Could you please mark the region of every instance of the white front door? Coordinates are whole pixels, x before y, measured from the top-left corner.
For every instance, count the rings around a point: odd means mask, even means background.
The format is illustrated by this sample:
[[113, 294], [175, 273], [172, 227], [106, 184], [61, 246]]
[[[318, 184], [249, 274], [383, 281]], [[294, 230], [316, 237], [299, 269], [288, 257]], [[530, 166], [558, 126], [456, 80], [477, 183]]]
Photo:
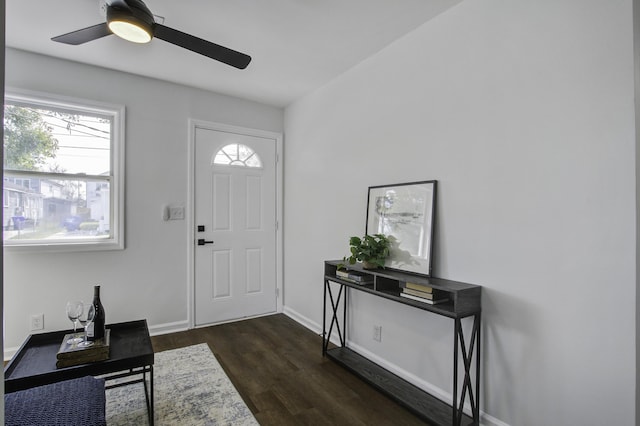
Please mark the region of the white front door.
[[275, 139], [204, 128], [196, 126], [195, 131], [194, 163], [195, 243], [195, 326], [202, 325], [276, 312], [277, 308], [276, 279], [276, 155], [277, 145]]

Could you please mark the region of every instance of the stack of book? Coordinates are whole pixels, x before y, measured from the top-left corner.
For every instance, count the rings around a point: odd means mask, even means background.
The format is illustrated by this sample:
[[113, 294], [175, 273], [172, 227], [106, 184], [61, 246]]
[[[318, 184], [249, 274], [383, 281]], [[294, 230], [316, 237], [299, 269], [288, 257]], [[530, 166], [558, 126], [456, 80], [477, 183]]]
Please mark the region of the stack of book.
[[434, 289], [429, 286], [421, 284], [407, 282], [402, 284], [402, 290], [399, 296], [425, 303], [432, 304], [436, 304], [446, 302], [449, 300], [449, 294], [441, 290]]
[[104, 338], [94, 341], [91, 346], [81, 346], [76, 343], [68, 343], [69, 339], [76, 337], [83, 337], [84, 333], [67, 334], [65, 335], [59, 350], [56, 356], [56, 367], [61, 368], [94, 362], [103, 361], [109, 359], [110, 339], [110, 329], [106, 329]]
[[362, 273], [357, 271], [343, 270], [336, 270], [336, 277], [346, 281], [352, 282], [360, 285], [373, 284], [373, 277], [370, 275]]

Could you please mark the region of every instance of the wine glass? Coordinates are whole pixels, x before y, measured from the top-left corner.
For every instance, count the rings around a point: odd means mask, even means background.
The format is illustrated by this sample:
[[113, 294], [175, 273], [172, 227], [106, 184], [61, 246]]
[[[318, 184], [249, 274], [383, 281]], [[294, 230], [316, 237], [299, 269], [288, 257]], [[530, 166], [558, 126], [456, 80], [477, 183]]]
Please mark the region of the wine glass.
[[72, 344], [80, 342], [84, 340], [80, 337], [75, 336], [77, 328], [78, 319], [83, 312], [83, 305], [82, 301], [71, 301], [66, 303], [66, 312], [69, 319], [73, 322], [74, 326], [74, 337], [67, 340], [67, 344]]
[[78, 318], [79, 321], [85, 329], [84, 340], [77, 344], [80, 347], [88, 347], [93, 345], [93, 342], [87, 340], [87, 330], [90, 326], [93, 321], [95, 314], [95, 310], [93, 304], [83, 304], [83, 312]]

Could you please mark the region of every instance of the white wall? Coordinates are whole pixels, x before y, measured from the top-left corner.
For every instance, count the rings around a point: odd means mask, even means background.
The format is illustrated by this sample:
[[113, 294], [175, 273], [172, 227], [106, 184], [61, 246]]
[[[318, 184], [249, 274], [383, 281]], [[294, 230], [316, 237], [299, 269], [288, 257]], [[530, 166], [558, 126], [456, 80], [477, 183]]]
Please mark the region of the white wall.
[[188, 160], [187, 155], [189, 118], [278, 132], [283, 132], [283, 110], [278, 108], [151, 79], [8, 49], [6, 61], [6, 86], [54, 93], [126, 106], [126, 200], [125, 205], [126, 247], [124, 251], [92, 253], [31, 254], [4, 252], [5, 351], [19, 346], [29, 333], [27, 317], [35, 313], [44, 313], [46, 330], [69, 328], [71, 324], [64, 313], [66, 299], [92, 297], [92, 286], [97, 283], [102, 284], [101, 295], [109, 323], [145, 318], [152, 330], [184, 328], [188, 325], [187, 250], [189, 233], [185, 221], [162, 221], [162, 206], [168, 203], [187, 203]]
[[[319, 326], [322, 320], [322, 260], [343, 257], [348, 251], [348, 236], [364, 234], [367, 186], [433, 179], [439, 180], [435, 265], [436, 276], [483, 285], [482, 408], [489, 423], [517, 425], [634, 425], [635, 393], [635, 165], [632, 0], [468, 0], [440, 16], [322, 88], [291, 105], [285, 111], [286, 156], [285, 163], [285, 304], [290, 313]], [[452, 321], [359, 293], [352, 298], [353, 320], [349, 335], [353, 344], [374, 354], [415, 381], [450, 392]], [[382, 324], [382, 343], [372, 341], [372, 324]]]

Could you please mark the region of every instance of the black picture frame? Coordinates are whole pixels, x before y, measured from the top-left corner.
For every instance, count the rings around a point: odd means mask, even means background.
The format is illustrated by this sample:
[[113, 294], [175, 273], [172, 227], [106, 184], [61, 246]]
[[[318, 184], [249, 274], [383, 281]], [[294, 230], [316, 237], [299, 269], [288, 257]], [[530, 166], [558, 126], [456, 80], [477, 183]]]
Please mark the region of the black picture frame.
[[368, 188], [366, 231], [367, 235], [384, 234], [391, 240], [390, 255], [385, 263], [385, 268], [393, 269], [429, 277], [432, 272], [436, 198], [437, 200], [437, 180], [432, 180], [386, 185], [372, 186]]

